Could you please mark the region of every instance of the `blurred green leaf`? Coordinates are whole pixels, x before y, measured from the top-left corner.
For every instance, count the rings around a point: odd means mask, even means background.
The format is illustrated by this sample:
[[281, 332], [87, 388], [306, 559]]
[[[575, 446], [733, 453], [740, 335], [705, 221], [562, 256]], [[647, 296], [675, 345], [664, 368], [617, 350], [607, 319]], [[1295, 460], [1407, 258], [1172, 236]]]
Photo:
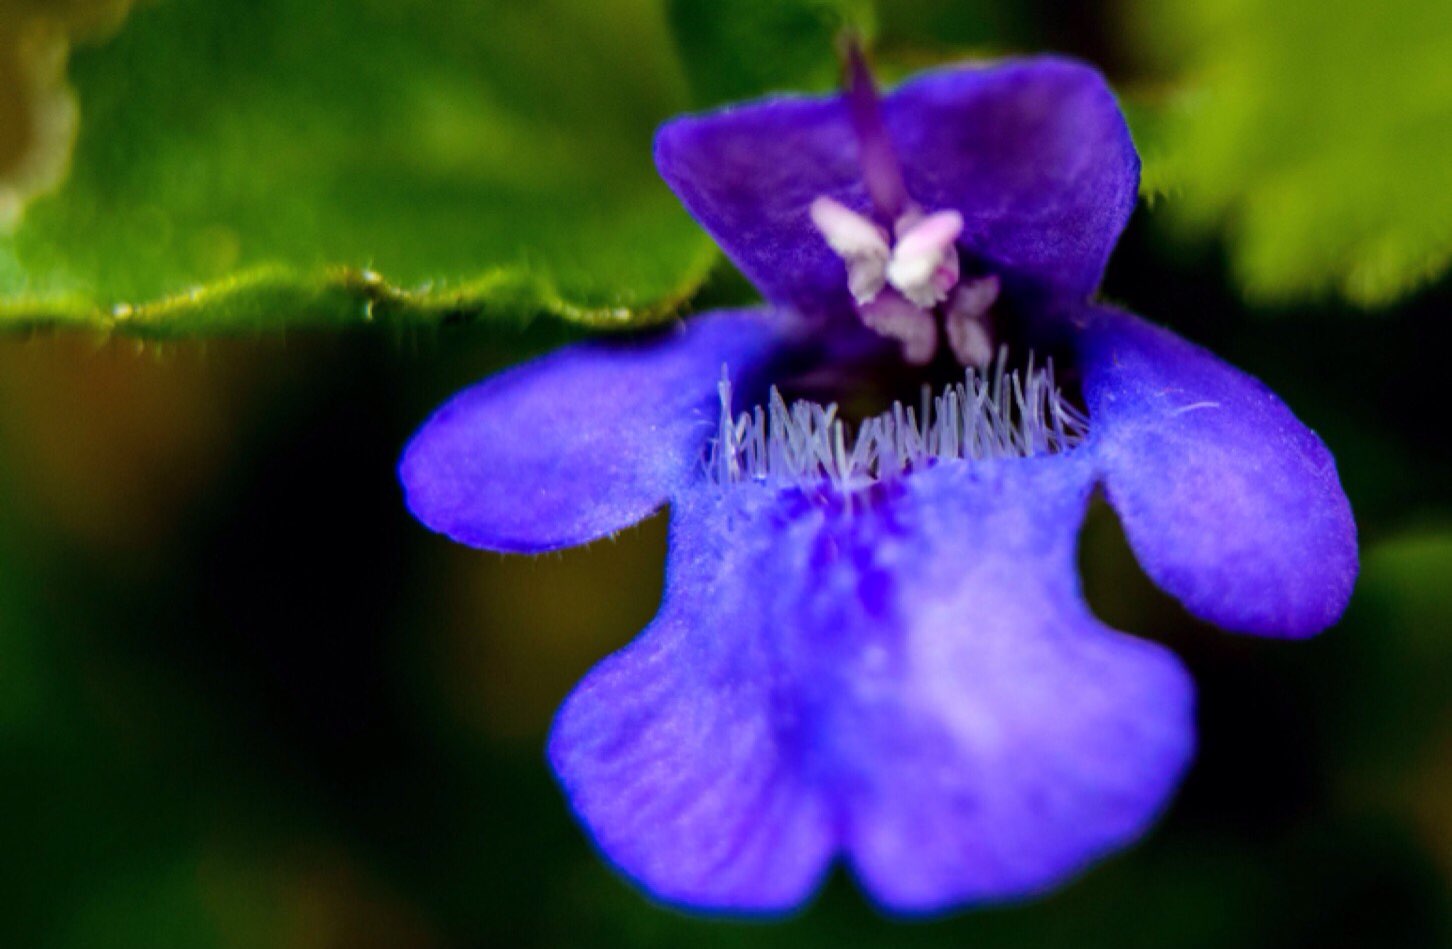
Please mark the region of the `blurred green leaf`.
[[1124, 21], [1141, 55], [1170, 78], [1131, 115], [1145, 160], [1145, 191], [1169, 194], [1168, 218], [1183, 234], [1221, 233], [1228, 243], [1234, 273], [1248, 298], [1271, 303], [1334, 293], [1362, 307], [1387, 304], [1442, 274], [1452, 262], [1452, 13], [1444, 0], [1391, 0], [1372, 6], [1350, 0], [1200, 0], [1134, 0]]
[[597, 3], [454, 0], [402, 3], [385, 0], [163, 0], [134, 9], [120, 33], [104, 45], [76, 50], [69, 68], [81, 114], [70, 174], [57, 191], [33, 201], [12, 233], [0, 237], [0, 327], [82, 326], [160, 337], [372, 322], [415, 324], [546, 314], [585, 324], [622, 328], [669, 316], [693, 293], [715, 261], [715, 251], [655, 175], [649, 152], [653, 128], [686, 105], [686, 91], [661, 11], [651, 0], [607, 0]]
[[845, 28], [869, 37], [875, 32], [876, 16], [871, 0], [666, 0], [667, 13], [697, 105], [713, 105], [756, 97], [772, 92], [830, 89], [836, 84], [839, 71], [835, 42]]
[[1038, 39], [1031, 30], [1036, 18], [1019, 6], [994, 0], [894, 0], [889, 4], [868, 0], [665, 0], [667, 13], [696, 106], [712, 106], [783, 92], [824, 92], [836, 88], [841, 78], [837, 44], [844, 31], [856, 32], [868, 45], [878, 77], [888, 85], [911, 73], [962, 58], [997, 55], [1016, 47], [1033, 47]]

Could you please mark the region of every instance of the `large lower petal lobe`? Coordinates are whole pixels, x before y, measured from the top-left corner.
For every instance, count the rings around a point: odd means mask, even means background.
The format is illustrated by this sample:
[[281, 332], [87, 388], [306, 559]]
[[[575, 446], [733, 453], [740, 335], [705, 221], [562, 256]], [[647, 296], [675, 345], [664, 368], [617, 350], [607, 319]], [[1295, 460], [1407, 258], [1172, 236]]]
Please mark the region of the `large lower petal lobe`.
[[652, 512], [700, 466], [703, 445], [716, 420], [717, 386], [725, 366], [738, 378], [763, 366], [779, 341], [771, 315], [757, 310], [713, 313], [648, 338], [581, 343], [490, 378], [452, 398], [422, 426], [408, 446], [398, 469], [411, 511], [427, 526], [471, 546], [505, 551], [534, 552], [583, 543], [626, 527]]
[[[910, 195], [928, 211], [957, 209], [966, 221], [960, 245], [991, 270], [1081, 299], [1097, 285], [1113, 245], [1134, 207], [1140, 166], [1123, 119], [1103, 78], [1089, 66], [1044, 57], [990, 68], [963, 67], [927, 73], [901, 86], [884, 100], [884, 120], [902, 163]], [[656, 160], [661, 173], [693, 214], [767, 297], [811, 314], [850, 312], [843, 265], [810, 222], [811, 200], [825, 194], [862, 213], [869, 207], [847, 109], [839, 98], [783, 97], [667, 123], [656, 138]]]
[[842, 856], [877, 902], [894, 911], [921, 912], [1036, 893], [1138, 836], [1162, 808], [1192, 753], [1192, 686], [1173, 655], [1097, 624], [1079, 597], [1074, 559], [1075, 537], [1094, 475], [1085, 464], [1066, 456], [974, 465], [946, 463], [846, 500], [750, 486], [693, 491], [677, 500], [666, 597], [658, 617], [633, 645], [602, 663], [565, 702], [551, 738], [550, 757], [574, 808], [608, 859], [661, 898], [695, 907], [770, 912], [795, 905], [812, 889], [833, 855]]
[[1311, 635], [1336, 621], [1346, 605], [1357, 573], [1356, 528], [1331, 455], [1322, 442], [1265, 386], [1177, 336], [1126, 313], [1100, 309], [1090, 313], [1080, 339], [1080, 357], [1092, 423], [1093, 444], [1109, 498], [1122, 519], [1128, 539], [1149, 576], [1199, 617], [1232, 630], [1284, 637]]

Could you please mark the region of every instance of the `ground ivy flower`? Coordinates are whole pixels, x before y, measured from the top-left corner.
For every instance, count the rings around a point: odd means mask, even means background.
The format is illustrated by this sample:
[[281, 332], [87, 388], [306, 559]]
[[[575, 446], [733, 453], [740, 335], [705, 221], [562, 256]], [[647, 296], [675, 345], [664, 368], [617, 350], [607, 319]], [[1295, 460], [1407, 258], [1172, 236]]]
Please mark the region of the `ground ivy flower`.
[[660, 900], [732, 913], [794, 908], [839, 858], [883, 908], [914, 913], [1041, 892], [1141, 834], [1164, 807], [1193, 753], [1193, 686], [1169, 651], [1099, 624], [1080, 597], [1075, 541], [1090, 493], [1101, 485], [1147, 574], [1196, 615], [1231, 630], [1277, 637], [1306, 637], [1336, 620], [1357, 571], [1354, 524], [1327, 448], [1264, 386], [1169, 332], [1092, 301], [1108, 256], [1136, 201], [1139, 163], [1113, 97], [1095, 70], [1052, 57], [924, 73], [880, 100], [855, 56], [845, 97], [779, 98], [667, 123], [656, 140], [657, 166], [672, 188], [770, 302], [758, 309], [709, 313], [654, 336], [582, 343], [482, 382], [446, 404], [419, 430], [400, 464], [409, 507], [423, 523], [473, 547], [532, 553], [592, 541], [671, 505], [668, 581], [660, 613], [636, 641], [592, 670], [557, 714], [548, 756], [574, 810], [608, 860]]

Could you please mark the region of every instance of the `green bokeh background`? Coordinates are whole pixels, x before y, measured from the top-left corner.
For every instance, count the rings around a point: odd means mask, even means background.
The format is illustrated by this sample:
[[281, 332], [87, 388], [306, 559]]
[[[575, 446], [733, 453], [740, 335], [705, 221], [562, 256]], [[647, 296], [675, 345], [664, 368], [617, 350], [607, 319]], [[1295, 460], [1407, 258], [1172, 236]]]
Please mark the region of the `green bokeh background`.
[[[1452, 299], [1441, 261], [1452, 229], [1449, 95], [1452, 19], [1415, 0], [1356, 6], [1305, 1], [1111, 2], [700, 0], [516, 3], [305, 0], [141, 2], [114, 28], [60, 5], [0, 0], [0, 51], [69, 35], [63, 78], [79, 115], [71, 172], [0, 239], [0, 946], [34, 947], [674, 946], [1433, 947], [1452, 944], [1452, 443], [1446, 433], [1442, 331]], [[1268, 382], [1334, 450], [1362, 532], [1363, 575], [1347, 618], [1311, 643], [1274, 643], [1223, 634], [1190, 618], [1140, 574], [1108, 509], [1096, 505], [1082, 539], [1081, 563], [1092, 607], [1111, 624], [1171, 645], [1199, 684], [1201, 754], [1161, 825], [1140, 844], [1040, 901], [905, 925], [883, 918], [839, 874], [802, 914], [778, 924], [701, 921], [652, 905], [602, 865], [568, 816], [542, 759], [552, 709], [587, 668], [647, 622], [659, 596], [665, 532], [661, 518], [589, 548], [530, 560], [468, 551], [424, 531], [404, 512], [393, 465], [413, 426], [458, 386], [597, 325], [613, 327], [751, 297], [653, 176], [649, 134], [665, 115], [782, 88], [827, 88], [833, 81], [832, 36], [848, 21], [872, 37], [886, 75], [956, 58], [1052, 49], [1095, 61], [1126, 99], [1152, 186], [1111, 265], [1106, 294], [1202, 343]], [[0, 133], [25, 144], [27, 87], [0, 87]], [[1355, 36], [1353, 71], [1326, 65]]]

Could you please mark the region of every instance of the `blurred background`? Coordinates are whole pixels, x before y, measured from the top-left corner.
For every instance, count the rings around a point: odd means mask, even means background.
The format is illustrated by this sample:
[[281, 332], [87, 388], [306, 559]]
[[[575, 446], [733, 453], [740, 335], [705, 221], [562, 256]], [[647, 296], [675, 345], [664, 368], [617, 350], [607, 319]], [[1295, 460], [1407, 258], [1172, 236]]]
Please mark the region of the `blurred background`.
[[[1444, 0], [1099, 0], [1067, 4], [1013, 0], [548, 0], [527, 4], [476, 0], [0, 0], [0, 874], [0, 945], [77, 947], [834, 946], [1307, 947], [1452, 945], [1452, 445], [1446, 431], [1446, 324], [1452, 288], [1452, 14]], [[1119, 91], [1145, 161], [1145, 197], [1111, 266], [1104, 294], [1194, 339], [1267, 382], [1332, 446], [1361, 528], [1363, 576], [1345, 621], [1308, 644], [1232, 637], [1192, 620], [1141, 576], [1109, 510], [1096, 504], [1081, 543], [1090, 603], [1109, 624], [1170, 644], [1199, 683], [1201, 754], [1166, 818], [1143, 842], [1041, 901], [906, 925], [880, 917], [840, 873], [802, 914], [778, 925], [702, 921], [651, 905], [601, 864], [567, 814], [541, 753], [551, 713], [580, 675], [649, 620], [661, 591], [662, 518], [585, 549], [528, 560], [475, 552], [428, 533], [405, 514], [393, 466], [413, 427], [460, 385], [596, 328], [623, 328], [752, 296], [653, 176], [650, 131], [667, 115], [778, 90], [831, 88], [834, 34], [847, 22], [869, 35], [885, 77], [961, 58], [1056, 50], [1096, 63]]]

